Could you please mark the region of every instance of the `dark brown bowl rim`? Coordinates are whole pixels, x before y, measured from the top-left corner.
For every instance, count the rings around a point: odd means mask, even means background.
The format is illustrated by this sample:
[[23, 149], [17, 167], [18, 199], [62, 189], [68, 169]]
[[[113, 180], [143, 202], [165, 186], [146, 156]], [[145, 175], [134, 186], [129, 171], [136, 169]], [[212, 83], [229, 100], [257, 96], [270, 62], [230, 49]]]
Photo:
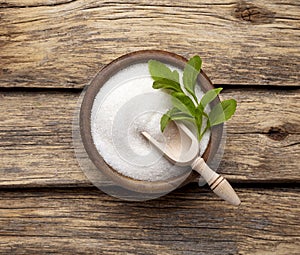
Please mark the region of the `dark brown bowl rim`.
[[[136, 180], [119, 173], [107, 164], [98, 151], [94, 143], [91, 132], [91, 112], [95, 98], [102, 86], [110, 77], [127, 66], [138, 63], [144, 63], [151, 59], [158, 60], [172, 65], [182, 69], [187, 61], [187, 59], [177, 54], [161, 50], [142, 50], [126, 54], [114, 60], [102, 68], [93, 79], [85, 92], [80, 111], [80, 117], [79, 121], [81, 138], [85, 149], [89, 157], [95, 166], [103, 173], [110, 178], [117, 184], [127, 189], [138, 192], [145, 193], [158, 193], [167, 192], [172, 190], [193, 177], [199, 176], [192, 172], [188, 177], [184, 175], [169, 179], [165, 181], [158, 181], [152, 182], [148, 181]], [[202, 87], [204, 92], [215, 87], [202, 69], [200, 75], [208, 81], [209, 86]], [[210, 139], [209, 144], [203, 156], [206, 161], [212, 148], [212, 139]], [[217, 97], [213, 104], [220, 102], [219, 97]]]

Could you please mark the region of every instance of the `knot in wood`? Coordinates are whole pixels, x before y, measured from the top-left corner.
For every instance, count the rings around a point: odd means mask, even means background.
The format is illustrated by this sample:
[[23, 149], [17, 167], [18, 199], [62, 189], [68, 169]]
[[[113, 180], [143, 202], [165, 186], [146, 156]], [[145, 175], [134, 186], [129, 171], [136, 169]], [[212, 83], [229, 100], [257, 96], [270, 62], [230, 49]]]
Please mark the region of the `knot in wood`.
[[236, 6], [234, 12], [234, 16], [239, 19], [245, 21], [257, 24], [261, 24], [272, 23], [274, 20], [274, 13], [270, 11], [265, 8], [259, 7], [251, 3], [247, 3], [243, 1], [240, 1]]
[[270, 139], [276, 140], [278, 141], [283, 140], [287, 137], [289, 133], [282, 127], [272, 127], [268, 130], [267, 135]]

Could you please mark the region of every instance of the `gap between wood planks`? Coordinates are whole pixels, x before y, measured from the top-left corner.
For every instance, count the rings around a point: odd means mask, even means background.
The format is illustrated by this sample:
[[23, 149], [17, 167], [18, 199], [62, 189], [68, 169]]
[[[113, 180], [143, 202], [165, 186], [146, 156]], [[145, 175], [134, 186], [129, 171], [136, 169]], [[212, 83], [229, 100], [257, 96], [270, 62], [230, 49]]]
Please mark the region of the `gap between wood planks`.
[[[222, 87], [223, 91], [230, 90], [239, 90], [243, 89], [245, 91], [261, 90], [274, 91], [295, 91], [299, 89], [300, 89], [300, 84], [298, 85], [289, 86], [289, 85], [284, 86], [262, 85], [252, 84], [254, 85], [248, 84], [249, 85], [243, 84], [214, 84], [214, 87], [219, 88], [217, 87]], [[40, 86], [42, 87], [0, 87], [0, 92], [48, 92], [77, 93], [81, 93], [83, 90], [83, 88], [79, 88], [73, 87], [74, 88], [54, 87], [44, 87]]]
[[[35, 191], [40, 192], [63, 191], [67, 191], [74, 192], [78, 191], [91, 192], [98, 191], [99, 189], [91, 184], [92, 185], [86, 186], [38, 186], [36, 187], [32, 186], [0, 187], [0, 192], [31, 192]], [[295, 190], [300, 189], [300, 184], [292, 182], [278, 183], [266, 182], [262, 183], [258, 182], [234, 182], [233, 186], [235, 189], [239, 189], [264, 190], [273, 190], [280, 189]], [[199, 187], [196, 182], [191, 182], [171, 192], [172, 193], [179, 191], [188, 190], [194, 193], [201, 192], [211, 192], [211, 189], [206, 185]], [[101, 193], [105, 194], [104, 192], [100, 191]], [[119, 200], [122, 201], [124, 200]]]

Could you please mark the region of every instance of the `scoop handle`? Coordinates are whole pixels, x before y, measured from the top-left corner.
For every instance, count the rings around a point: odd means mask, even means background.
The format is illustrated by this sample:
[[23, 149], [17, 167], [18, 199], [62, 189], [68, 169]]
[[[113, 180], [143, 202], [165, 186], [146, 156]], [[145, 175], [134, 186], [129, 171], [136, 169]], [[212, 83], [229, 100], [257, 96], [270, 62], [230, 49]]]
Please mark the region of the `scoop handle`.
[[192, 165], [192, 168], [196, 171], [203, 177], [210, 187], [213, 192], [221, 198], [233, 205], [239, 205], [241, 202], [238, 196], [232, 187], [226, 179], [211, 169], [201, 157], [197, 157], [194, 161]]

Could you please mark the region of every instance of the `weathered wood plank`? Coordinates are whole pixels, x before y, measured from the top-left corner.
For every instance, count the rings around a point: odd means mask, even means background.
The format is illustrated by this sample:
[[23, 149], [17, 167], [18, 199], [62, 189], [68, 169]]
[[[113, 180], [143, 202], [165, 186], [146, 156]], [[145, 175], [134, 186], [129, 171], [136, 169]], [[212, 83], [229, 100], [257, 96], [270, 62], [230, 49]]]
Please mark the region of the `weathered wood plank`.
[[108, 196], [95, 189], [82, 190], [78, 189], [40, 191], [8, 192], [1, 191], [0, 202], [0, 254], [119, 254], [123, 253], [130, 254], [239, 254], [256, 255], [260, 254], [297, 255], [300, 248], [299, 204], [300, 200], [299, 189], [236, 189], [243, 202], [238, 209], [219, 201], [210, 191], [205, 189], [199, 191], [192, 184], [160, 199], [146, 202], [125, 202]]
[[300, 32], [299, 27], [300, 6], [293, 0], [277, 1], [215, 1], [211, 0], [201, 1], [193, 0], [183, 3], [169, 0], [159, 1], [106, 1], [62, 0], [58, 1], [36, 0], [1, 0], [0, 5], [0, 86], [13, 87], [84, 87], [101, 67], [119, 56], [132, 51], [143, 49], [163, 49], [183, 55], [200, 54], [204, 61], [204, 69], [216, 84], [239, 84], [299, 85], [300, 52], [299, 47]]
[[[71, 186], [76, 185], [83, 186], [90, 185], [78, 166], [73, 150], [72, 141], [72, 119], [79, 93], [64, 93], [52, 91], [40, 92], [14, 92], [2, 91], [0, 95], [0, 122], [0, 186], [4, 187], [29, 186]], [[300, 132], [299, 111], [300, 107], [299, 90], [256, 90], [248, 89], [234, 90], [228, 89], [223, 92], [224, 98], [235, 97], [238, 102], [237, 113], [228, 124], [228, 134], [225, 154], [219, 171], [235, 182], [299, 182], [300, 148]]]

